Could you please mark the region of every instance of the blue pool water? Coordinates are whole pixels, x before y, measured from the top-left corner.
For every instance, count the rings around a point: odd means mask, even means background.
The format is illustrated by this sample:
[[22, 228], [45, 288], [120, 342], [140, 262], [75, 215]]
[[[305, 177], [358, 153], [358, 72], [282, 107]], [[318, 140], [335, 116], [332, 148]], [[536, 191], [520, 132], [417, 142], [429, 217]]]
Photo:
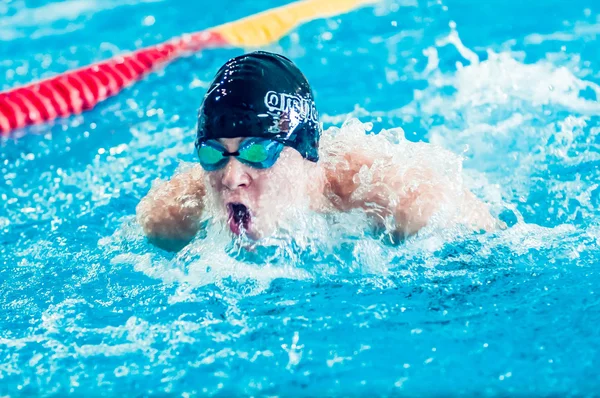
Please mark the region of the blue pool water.
[[[403, 127], [408, 140], [433, 142], [463, 156], [465, 182], [510, 228], [493, 234], [464, 236], [449, 232], [417, 237], [395, 248], [360, 236], [308, 257], [291, 249], [262, 260], [238, 258], [224, 240], [198, 240], [176, 256], [148, 245], [134, 219], [135, 207], [156, 178], [168, 179], [180, 165], [191, 162], [196, 108], [216, 68], [243, 49], [209, 51], [173, 63], [87, 113], [1, 139], [0, 149], [0, 396], [187, 396], [448, 395], [595, 396], [600, 390], [600, 272], [599, 173], [600, 159], [600, 4], [595, 0], [558, 1], [388, 0], [336, 18], [310, 22], [269, 48], [293, 58], [312, 82], [326, 127], [339, 126], [350, 117], [373, 125], [373, 130]], [[283, 1], [221, 2], [162, 0], [72, 0], [68, 1], [12, 0], [0, 4], [0, 90], [8, 88], [279, 5]]]

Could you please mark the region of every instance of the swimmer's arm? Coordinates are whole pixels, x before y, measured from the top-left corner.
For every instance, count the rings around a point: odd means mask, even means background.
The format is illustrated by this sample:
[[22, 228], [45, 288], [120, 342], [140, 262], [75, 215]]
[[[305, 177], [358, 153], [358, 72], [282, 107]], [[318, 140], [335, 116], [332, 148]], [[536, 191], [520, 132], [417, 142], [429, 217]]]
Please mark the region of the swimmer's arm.
[[203, 200], [206, 191], [204, 186], [203, 171], [199, 165], [195, 165], [190, 169], [175, 176], [169, 181], [163, 182], [156, 186], [152, 187], [147, 196], [141, 200], [136, 209], [137, 219], [150, 242], [163, 249], [171, 251], [178, 251], [193, 239], [200, 227], [199, 221], [204, 207]]
[[[484, 231], [488, 232], [494, 230], [498, 224], [497, 220], [492, 216], [487, 206], [466, 188], [457, 190], [436, 178], [434, 171], [425, 169], [413, 169], [408, 171], [401, 177], [391, 175], [383, 177], [388, 177], [387, 184], [394, 186], [394, 191], [397, 195], [397, 202], [392, 202], [388, 199], [378, 203], [380, 206], [387, 207], [393, 214], [396, 224], [396, 233], [403, 237], [409, 236], [416, 233], [430, 222], [433, 215], [444, 206], [449, 206], [457, 208], [457, 218], [452, 221], [469, 227], [474, 231]], [[445, 223], [439, 226], [452, 227]], [[374, 189], [376, 194], [378, 189]]]
[[[327, 179], [330, 190], [334, 197], [333, 203], [341, 210], [356, 208], [362, 208], [382, 225], [391, 216], [394, 221], [393, 232], [400, 237], [406, 237], [414, 234], [427, 225], [433, 215], [439, 210], [441, 205], [455, 201], [462, 201], [460, 218], [462, 223], [476, 230], [490, 231], [495, 228], [497, 221], [490, 213], [486, 205], [468, 190], [464, 190], [462, 197], [457, 197], [457, 192], [434, 177], [435, 172], [424, 168], [412, 168], [399, 175], [396, 167], [391, 159], [383, 159], [383, 165], [373, 167], [374, 157], [358, 150], [346, 154], [343, 161], [327, 169]], [[364, 165], [371, 170], [371, 182], [361, 182], [358, 173]]]

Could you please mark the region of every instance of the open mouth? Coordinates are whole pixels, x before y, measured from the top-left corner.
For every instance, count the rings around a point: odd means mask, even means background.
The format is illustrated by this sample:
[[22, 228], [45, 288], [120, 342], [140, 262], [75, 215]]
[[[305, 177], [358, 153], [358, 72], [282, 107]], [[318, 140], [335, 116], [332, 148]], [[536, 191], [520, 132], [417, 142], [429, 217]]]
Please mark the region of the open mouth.
[[240, 235], [242, 231], [248, 231], [251, 220], [251, 214], [249, 210], [246, 205], [239, 203], [230, 203], [227, 205], [228, 213], [228, 220], [231, 231], [236, 235]]

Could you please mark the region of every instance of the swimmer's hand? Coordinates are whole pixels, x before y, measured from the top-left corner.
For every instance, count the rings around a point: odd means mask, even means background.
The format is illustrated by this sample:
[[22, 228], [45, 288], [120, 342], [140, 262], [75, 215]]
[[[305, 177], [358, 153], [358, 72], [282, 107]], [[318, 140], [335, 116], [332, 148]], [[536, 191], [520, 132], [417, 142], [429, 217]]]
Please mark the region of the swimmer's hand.
[[203, 171], [199, 165], [195, 165], [193, 168], [175, 176], [171, 180], [152, 187], [147, 196], [141, 200], [136, 209], [137, 219], [150, 242], [160, 248], [171, 251], [179, 250], [189, 243], [199, 230], [199, 222], [204, 205], [203, 200], [205, 193], [203, 178]]
[[[341, 160], [332, 162], [325, 170], [332, 200], [338, 209], [343, 210], [362, 208], [380, 225], [390, 230], [390, 226], [385, 221], [392, 219], [395, 225], [391, 226], [391, 232], [395, 238], [401, 239], [417, 233], [431, 221], [433, 215], [442, 207], [452, 203], [459, 209], [456, 221], [477, 231], [491, 231], [500, 226], [500, 222], [491, 215], [486, 205], [467, 189], [454, 189], [437, 177], [435, 171], [418, 165], [398, 173], [398, 166], [392, 159], [359, 149], [355, 149], [346, 153]], [[359, 172], [364, 167], [369, 169], [369, 181], [360, 181]]]

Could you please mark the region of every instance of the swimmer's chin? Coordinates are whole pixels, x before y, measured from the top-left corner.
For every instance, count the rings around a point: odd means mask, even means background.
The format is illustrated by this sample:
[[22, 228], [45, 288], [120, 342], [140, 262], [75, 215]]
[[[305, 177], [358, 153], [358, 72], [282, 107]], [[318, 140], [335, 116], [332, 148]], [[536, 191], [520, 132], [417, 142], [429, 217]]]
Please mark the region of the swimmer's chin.
[[227, 231], [235, 238], [245, 239], [256, 242], [265, 239], [267, 239], [277, 234], [277, 228], [262, 224], [259, 219], [252, 217], [246, 225], [240, 225], [235, 223], [230, 219], [228, 220]]
[[259, 241], [272, 235], [275, 232], [268, 233], [268, 231], [257, 229], [251, 224], [248, 229], [235, 227], [230, 225], [229, 231], [234, 237], [239, 238], [244, 238], [253, 241]]

